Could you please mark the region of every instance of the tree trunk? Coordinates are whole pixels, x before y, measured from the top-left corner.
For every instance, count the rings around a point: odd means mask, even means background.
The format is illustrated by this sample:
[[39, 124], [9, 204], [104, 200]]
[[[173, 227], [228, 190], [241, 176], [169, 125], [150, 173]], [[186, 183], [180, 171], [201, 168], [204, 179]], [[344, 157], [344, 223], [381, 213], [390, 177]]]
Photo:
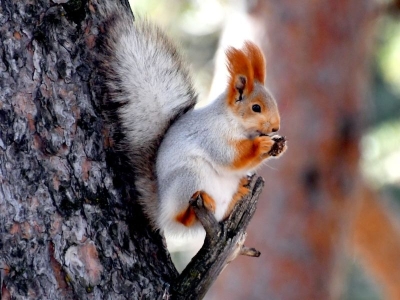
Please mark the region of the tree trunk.
[[96, 51], [96, 41], [99, 31], [100, 20], [93, 6], [88, 1], [19, 1], [3, 0], [0, 9], [0, 61], [1, 79], [0, 102], [0, 225], [1, 240], [0, 247], [1, 288], [3, 297], [39, 299], [77, 298], [116, 299], [125, 297], [133, 299], [146, 298], [161, 298], [177, 274], [169, 258], [160, 235], [149, 230], [145, 219], [134, 201], [135, 192], [129, 183], [128, 176], [114, 176], [111, 165], [119, 167], [123, 175], [125, 162], [113, 153], [101, 114], [99, 82], [91, 52]]

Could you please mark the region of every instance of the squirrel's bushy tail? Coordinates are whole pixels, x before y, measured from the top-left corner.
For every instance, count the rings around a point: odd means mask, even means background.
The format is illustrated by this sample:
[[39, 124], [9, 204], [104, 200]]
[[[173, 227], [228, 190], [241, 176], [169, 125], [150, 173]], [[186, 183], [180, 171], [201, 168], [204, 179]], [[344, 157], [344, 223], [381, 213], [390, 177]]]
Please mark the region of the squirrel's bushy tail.
[[102, 12], [106, 18], [103, 26], [104, 36], [101, 44], [103, 48], [101, 51], [105, 53], [100, 62], [104, 77], [109, 101], [116, 105], [116, 111], [124, 137], [123, 144], [121, 150], [126, 152], [130, 159], [135, 170], [135, 184], [139, 194], [139, 201], [154, 227], [158, 207], [155, 169], [156, 153], [160, 143], [166, 131], [174, 120], [189, 110], [193, 108], [196, 102], [196, 96], [188, 70], [175, 46], [157, 26], [146, 20], [134, 20], [132, 13], [120, 4], [113, 3], [106, 6]]

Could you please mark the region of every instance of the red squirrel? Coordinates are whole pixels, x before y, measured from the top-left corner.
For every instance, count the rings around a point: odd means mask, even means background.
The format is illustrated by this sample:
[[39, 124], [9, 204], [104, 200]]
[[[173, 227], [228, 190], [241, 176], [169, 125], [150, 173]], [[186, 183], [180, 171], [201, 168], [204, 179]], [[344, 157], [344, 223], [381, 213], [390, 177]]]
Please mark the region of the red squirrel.
[[197, 98], [188, 69], [173, 42], [155, 25], [147, 21], [134, 20], [130, 14], [117, 6], [110, 6], [108, 13], [109, 21], [106, 28], [105, 45], [110, 57], [105, 63], [106, 75], [106, 84], [110, 92], [110, 101], [119, 104], [118, 113], [126, 138], [124, 150], [129, 153], [137, 175], [135, 183], [139, 193], [139, 201], [154, 228], [159, 229], [166, 235], [173, 236], [198, 233], [204, 230], [189, 203], [190, 199], [200, 194], [207, 209], [213, 212], [218, 222], [228, 216], [237, 202], [249, 191], [246, 186], [248, 174], [253, 172], [271, 157], [280, 157], [287, 148], [285, 138], [275, 134], [280, 128], [280, 116], [276, 102], [265, 87], [266, 69], [265, 59], [259, 47], [247, 41], [242, 49], [228, 48], [226, 52], [229, 77], [226, 87], [221, 87], [221, 95], [206, 107], [194, 108]]

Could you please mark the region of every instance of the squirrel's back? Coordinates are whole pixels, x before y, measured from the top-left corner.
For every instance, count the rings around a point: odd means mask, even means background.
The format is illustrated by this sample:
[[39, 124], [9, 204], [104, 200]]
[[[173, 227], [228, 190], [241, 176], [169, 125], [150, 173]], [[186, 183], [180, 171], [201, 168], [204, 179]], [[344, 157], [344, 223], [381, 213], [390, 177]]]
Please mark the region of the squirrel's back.
[[194, 107], [196, 103], [196, 97], [188, 69], [172, 41], [154, 24], [146, 20], [134, 20], [132, 13], [127, 9], [118, 4], [110, 4], [104, 11], [106, 21], [103, 26], [105, 32], [102, 49], [105, 53], [104, 58], [100, 63], [104, 76], [109, 100], [117, 107], [116, 112], [125, 137], [120, 146], [128, 155], [136, 172], [135, 184], [139, 194], [139, 200], [146, 214], [154, 225], [158, 205], [157, 198], [154, 166], [157, 149], [166, 131], [178, 117]]

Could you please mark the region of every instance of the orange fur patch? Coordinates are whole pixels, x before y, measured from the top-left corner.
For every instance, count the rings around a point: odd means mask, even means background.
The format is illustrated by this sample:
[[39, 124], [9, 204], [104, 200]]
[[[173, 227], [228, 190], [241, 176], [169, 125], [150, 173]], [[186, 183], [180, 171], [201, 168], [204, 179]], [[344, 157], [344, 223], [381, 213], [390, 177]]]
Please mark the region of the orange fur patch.
[[200, 191], [201, 197], [202, 197], [204, 206], [210, 211], [214, 213], [216, 208], [216, 204], [214, 199], [205, 192], [203, 190], [201, 193]]
[[[182, 211], [175, 217], [176, 221], [183, 224], [184, 226], [189, 227], [193, 225], [197, 220], [197, 217], [192, 207], [189, 204], [188, 208]], [[204, 206], [209, 210], [214, 213], [216, 208], [216, 204], [214, 199], [205, 192], [203, 191], [197, 191], [192, 195], [191, 199], [195, 199], [196, 198], [200, 195], [203, 201]]]
[[237, 154], [232, 165], [236, 169], [242, 169], [247, 167], [251, 165], [258, 153], [257, 148], [253, 140], [241, 140], [239, 141], [234, 142], [234, 146], [236, 149]]
[[189, 207], [178, 214], [175, 219], [180, 223], [182, 223], [184, 226], [189, 227], [193, 225], [197, 219], [197, 218], [193, 209], [190, 205]]
[[254, 83], [253, 78], [253, 70], [251, 66], [251, 62], [245, 53], [241, 50], [234, 48], [230, 47], [226, 52], [227, 58], [227, 65], [230, 76], [228, 88], [228, 98], [227, 100], [229, 105], [233, 105], [239, 97], [239, 93], [237, 87], [237, 83], [240, 82], [240, 78], [241, 76], [245, 78], [245, 82], [244, 87], [243, 94], [246, 95], [252, 92]]
[[232, 165], [234, 169], [249, 169], [253, 168], [257, 166], [262, 162], [263, 158], [263, 154], [268, 152], [272, 146], [274, 142], [272, 140], [268, 140], [269, 137], [257, 137], [253, 140], [245, 139], [246, 140], [241, 140], [233, 142], [236, 149], [236, 156], [234, 160]]
[[258, 46], [253, 43], [249, 41], [245, 42], [244, 50], [247, 55], [249, 60], [250, 60], [253, 71], [254, 76], [254, 80], [256, 80], [263, 84], [265, 83], [266, 75], [266, 63], [265, 58], [262, 52]]

